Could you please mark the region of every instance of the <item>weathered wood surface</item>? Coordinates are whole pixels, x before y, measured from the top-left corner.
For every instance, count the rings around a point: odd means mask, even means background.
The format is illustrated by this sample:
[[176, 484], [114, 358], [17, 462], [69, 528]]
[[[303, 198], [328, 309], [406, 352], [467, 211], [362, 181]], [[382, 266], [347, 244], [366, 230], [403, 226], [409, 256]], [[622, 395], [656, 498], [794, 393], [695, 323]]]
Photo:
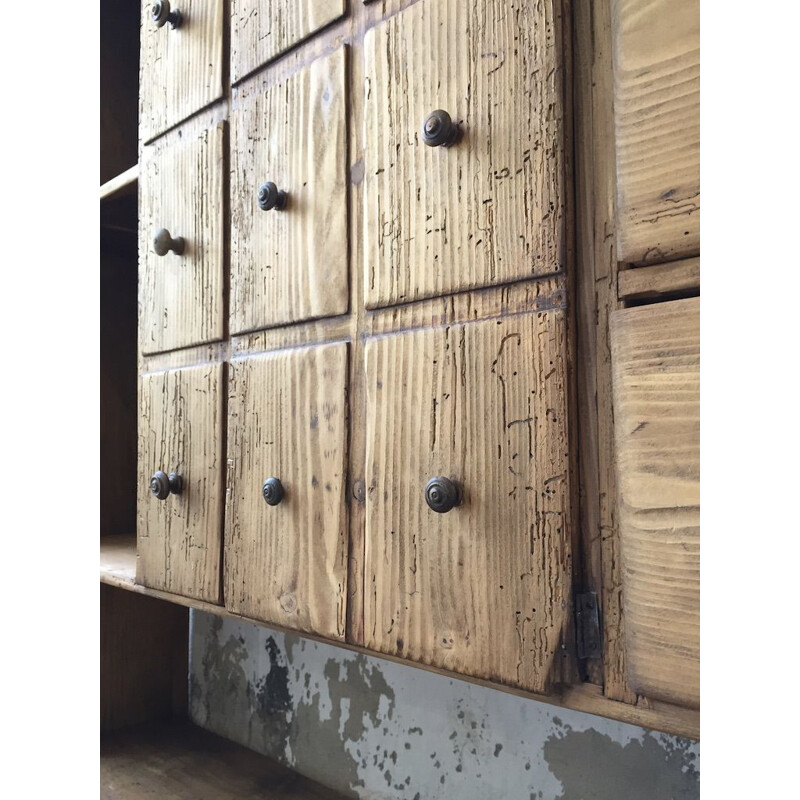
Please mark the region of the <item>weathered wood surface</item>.
[[[548, 689], [555, 662], [561, 657], [562, 635], [571, 611], [571, 561], [566, 389], [565, 311], [556, 310], [368, 340], [366, 348], [367, 405], [366, 646], [437, 666], [542, 692]], [[463, 504], [442, 515], [426, 506], [423, 492], [429, 478], [438, 475], [454, 478], [463, 488]]]
[[[260, 81], [250, 82], [235, 91], [231, 122], [231, 332], [235, 333], [303, 320], [346, 313], [348, 306], [347, 180], [346, 96], [345, 85], [346, 50], [341, 48], [289, 77], [284, 83], [264, 89]], [[267, 180], [289, 193], [286, 209], [263, 211], [257, 203], [258, 188]]]
[[618, 258], [621, 262], [653, 263], [699, 254], [700, 233], [700, 0], [612, 0], [613, 22], [617, 166]]
[[[223, 289], [224, 285], [224, 219], [223, 167], [226, 147], [224, 122], [197, 133], [190, 131], [185, 142], [171, 141], [168, 146], [154, 148], [141, 166], [139, 210], [139, 339], [141, 352], [148, 353], [175, 349], [223, 338], [224, 333]], [[182, 256], [170, 251], [164, 256], [155, 255], [152, 239], [160, 228], [166, 228], [174, 239], [181, 235], [186, 241]]]
[[688, 292], [700, 289], [700, 257], [658, 265], [621, 270], [618, 274], [618, 290], [620, 299], [631, 301], [654, 300], [661, 296], [681, 292]]
[[180, 0], [171, 4], [183, 15], [183, 24], [176, 30], [171, 30], [169, 23], [158, 29], [151, 19], [152, 0], [141, 0], [139, 111], [139, 139], [146, 142], [223, 96], [223, 12], [226, 4], [220, 0]]
[[320, 29], [344, 15], [346, 8], [345, 0], [271, 0], [231, 0], [231, 79], [234, 84], [256, 69], [310, 36]]
[[[215, 364], [141, 376], [139, 391], [139, 435], [137, 485], [138, 499], [137, 528], [138, 550], [137, 581], [147, 586], [212, 602], [220, 602], [220, 566], [222, 538], [224, 432], [222, 422], [223, 365]], [[159, 500], [149, 492], [150, 479], [156, 470], [180, 473], [183, 479], [183, 493]]]
[[[227, 489], [225, 551], [225, 604], [232, 611], [292, 628], [319, 633], [335, 639], [344, 637], [346, 592], [348, 530], [345, 499], [347, 463], [347, 343], [341, 343], [291, 350], [234, 361], [230, 365]], [[269, 506], [262, 497], [262, 487], [268, 476], [280, 479], [286, 495], [277, 506]]]
[[620, 530], [624, 570], [627, 657], [631, 686], [644, 695], [692, 707], [699, 707], [700, 640], [700, 299], [693, 298], [614, 312], [611, 323], [619, 487]]
[[[364, 165], [364, 297], [368, 309], [456, 291], [558, 272], [565, 267], [565, 212], [563, 71], [561, 47], [561, 1], [551, 0], [509, 8], [499, 0], [464, 5], [460, 0], [422, 0], [366, 32], [364, 43], [365, 73]], [[463, 128], [463, 139], [451, 148], [426, 146], [419, 133], [426, 115], [441, 107]]]
[[186, 722], [176, 722], [171, 724], [149, 725], [102, 736], [100, 752], [101, 800], [243, 800], [339, 800], [340, 795], [292, 771], [287, 767], [223, 738], [210, 733]]

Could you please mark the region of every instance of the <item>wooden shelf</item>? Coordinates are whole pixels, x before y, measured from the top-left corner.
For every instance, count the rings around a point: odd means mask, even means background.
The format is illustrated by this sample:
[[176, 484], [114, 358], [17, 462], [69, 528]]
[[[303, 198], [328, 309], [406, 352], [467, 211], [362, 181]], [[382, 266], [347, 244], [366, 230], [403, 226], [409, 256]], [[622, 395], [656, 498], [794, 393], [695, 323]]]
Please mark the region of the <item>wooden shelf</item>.
[[125, 195], [131, 193], [136, 189], [138, 183], [139, 167], [137, 164], [130, 168], [100, 186], [100, 201]]
[[143, 725], [101, 735], [100, 770], [102, 800], [143, 800], [148, 797], [163, 800], [238, 800], [242, 798], [266, 800], [289, 800], [293, 798], [304, 798], [308, 800], [339, 800], [343, 796], [294, 772], [275, 761], [201, 729], [185, 721]]
[[100, 582], [105, 583], [127, 589], [133, 590], [135, 585], [136, 555], [136, 537], [134, 533], [129, 535], [113, 535], [100, 538]]

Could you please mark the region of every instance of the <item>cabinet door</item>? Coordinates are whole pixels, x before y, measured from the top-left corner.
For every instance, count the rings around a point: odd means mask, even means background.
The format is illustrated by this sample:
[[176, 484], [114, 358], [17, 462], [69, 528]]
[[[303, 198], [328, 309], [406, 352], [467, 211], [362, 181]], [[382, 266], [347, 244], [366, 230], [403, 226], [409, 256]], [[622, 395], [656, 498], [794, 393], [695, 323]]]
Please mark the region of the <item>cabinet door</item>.
[[626, 652], [630, 686], [640, 695], [699, 708], [700, 668], [700, 300], [695, 298], [617, 311], [611, 318], [614, 411], [617, 452], [620, 544], [622, 554]]
[[[545, 692], [569, 619], [571, 568], [565, 354], [565, 311], [555, 310], [377, 338], [366, 343], [367, 415], [366, 646], [454, 671]], [[426, 487], [432, 477], [446, 477], [461, 491], [461, 503], [443, 514], [426, 505]]]
[[142, 0], [141, 11], [139, 116], [140, 139], [146, 142], [178, 123], [205, 106], [222, 97], [223, 35], [223, 2], [219, 0], [173, 0], [169, 4], [173, 13], [178, 12], [181, 17], [180, 26], [174, 30], [170, 21], [160, 25], [154, 19], [154, 7], [165, 4]]
[[[174, 349], [220, 339], [224, 336], [223, 296], [224, 276], [223, 189], [222, 167], [225, 148], [224, 127], [221, 123], [184, 142], [155, 149], [144, 156], [140, 177], [139, 254], [139, 316], [140, 348], [145, 354]], [[158, 254], [154, 240], [160, 230], [166, 230], [173, 239], [183, 238], [183, 248], [179, 255], [171, 249], [163, 256]]]
[[344, 15], [345, 11], [345, 0], [247, 0], [231, 0], [231, 80], [235, 83], [251, 72], [310, 36], [315, 32]]
[[[260, 83], [250, 82], [235, 91], [231, 117], [232, 137], [231, 166], [231, 333], [237, 333], [291, 322], [345, 313], [348, 309], [345, 62], [345, 50], [341, 48], [290, 77], [285, 83], [264, 90]], [[259, 188], [268, 181], [287, 194], [285, 207], [263, 210], [259, 204]]]
[[347, 440], [347, 343], [338, 343], [234, 360], [230, 366], [227, 493], [225, 551], [225, 603], [231, 611], [261, 620], [338, 639], [344, 638], [348, 540], [345, 499]]
[[[558, 272], [564, 268], [565, 218], [563, 60], [560, 0], [509, 5], [499, 0], [465, 4], [459, 0], [421, 0], [365, 34], [365, 158], [364, 273], [366, 306], [375, 307]], [[429, 113], [442, 108], [461, 127], [462, 139], [450, 147], [425, 145], [420, 131]]]
[[[138, 461], [137, 582], [149, 587], [214, 603], [220, 602], [220, 568], [223, 490], [222, 471], [222, 417], [221, 400], [222, 364], [213, 364], [142, 376], [140, 384], [139, 445]], [[168, 492], [156, 496], [155, 489], [164, 489], [163, 476], [178, 475], [180, 486], [173, 477]]]

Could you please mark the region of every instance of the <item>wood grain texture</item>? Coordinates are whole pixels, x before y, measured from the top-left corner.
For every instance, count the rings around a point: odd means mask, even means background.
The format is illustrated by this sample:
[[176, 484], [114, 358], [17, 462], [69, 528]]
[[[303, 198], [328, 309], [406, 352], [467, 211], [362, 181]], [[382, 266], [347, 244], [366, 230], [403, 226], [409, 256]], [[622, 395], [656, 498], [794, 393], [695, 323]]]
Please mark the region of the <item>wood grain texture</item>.
[[651, 263], [699, 254], [700, 237], [700, 0], [613, 0], [614, 61], [617, 164], [618, 258], [622, 262]]
[[653, 300], [665, 295], [700, 290], [700, 258], [693, 258], [671, 263], [621, 270], [618, 275], [618, 287], [619, 297], [627, 301]]
[[[140, 178], [139, 253], [140, 276], [139, 287], [140, 348], [143, 353], [154, 353], [221, 339], [224, 334], [223, 292], [224, 288], [224, 213], [223, 176], [225, 153], [225, 123], [219, 123], [195, 135], [190, 133], [187, 141], [153, 150], [142, 166]], [[160, 228], [166, 228], [173, 237], [183, 236], [185, 240], [185, 252], [179, 256], [171, 252], [160, 258], [153, 250], [153, 238]]]
[[[281, 84], [265, 89], [256, 81], [235, 90], [231, 121], [231, 332], [237, 333], [280, 324], [345, 313], [348, 309], [347, 168], [345, 49], [341, 48], [293, 75]], [[261, 211], [256, 200], [259, 186], [268, 179], [289, 194], [285, 210]]]
[[139, 104], [139, 139], [146, 142], [223, 96], [223, 0], [181, 0], [172, 5], [182, 13], [183, 21], [178, 30], [171, 30], [169, 23], [159, 29], [151, 20], [151, 0], [141, 0]]
[[630, 682], [637, 691], [652, 697], [693, 707], [699, 707], [700, 636], [700, 299], [693, 298], [615, 312], [611, 321], [619, 487], [620, 530], [624, 569], [624, 598], [626, 609], [626, 639]]
[[[341, 342], [233, 361], [230, 367], [227, 490], [225, 550], [225, 604], [229, 609], [262, 620], [339, 639], [344, 638], [348, 539], [345, 497], [347, 464], [347, 344]], [[280, 479], [286, 495], [277, 506], [268, 506], [262, 496], [262, 485], [270, 475]]]
[[186, 713], [188, 697], [188, 641], [189, 613], [185, 608], [160, 600], [128, 592], [100, 583], [100, 727], [103, 732]]
[[[564, 311], [552, 311], [384, 337], [366, 342], [367, 412], [366, 645], [373, 649], [540, 692], [548, 690], [554, 664], [562, 655], [562, 636], [571, 603], [571, 570]], [[463, 488], [463, 504], [445, 514], [436, 514], [425, 505], [424, 490], [427, 480], [438, 474], [456, 479]]]
[[[222, 393], [223, 365], [213, 364], [142, 376], [139, 391], [140, 409], [139, 418], [137, 539], [138, 543], [137, 581], [147, 586], [212, 602], [220, 602], [220, 569], [223, 497], [222, 478], [224, 444], [222, 418]], [[180, 473], [183, 478], [183, 492], [160, 501], [150, 493], [149, 481], [156, 470]]]
[[346, 8], [345, 0], [261, 0], [231, 0], [231, 79], [234, 84], [251, 72], [307, 38], [320, 29], [344, 15]]
[[[560, 28], [561, 2], [550, 0], [510, 7], [500, 0], [465, 5], [457, 0], [421, 1], [365, 33], [364, 254], [365, 301], [368, 309], [445, 293], [563, 271], [565, 263], [565, 211], [563, 75]], [[430, 148], [422, 142], [419, 131], [426, 114], [438, 108], [446, 109], [465, 131], [462, 140], [451, 148]]]
[[157, 725], [147, 725], [101, 737], [100, 764], [101, 800], [240, 800], [340, 800], [340, 795], [292, 771], [287, 767], [242, 746], [203, 730], [187, 722]]

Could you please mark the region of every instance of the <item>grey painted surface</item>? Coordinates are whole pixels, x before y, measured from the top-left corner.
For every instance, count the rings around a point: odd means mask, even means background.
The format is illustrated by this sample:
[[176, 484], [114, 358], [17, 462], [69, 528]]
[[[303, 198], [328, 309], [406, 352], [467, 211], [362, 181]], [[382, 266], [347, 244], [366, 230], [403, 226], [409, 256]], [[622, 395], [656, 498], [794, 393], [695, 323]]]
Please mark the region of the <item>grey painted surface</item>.
[[191, 612], [190, 713], [195, 723], [286, 763], [298, 771], [353, 798], [432, 800], [443, 798], [499, 800], [688, 800], [699, 797], [699, 744], [579, 712], [574, 712], [290, 635], [196, 611]]

